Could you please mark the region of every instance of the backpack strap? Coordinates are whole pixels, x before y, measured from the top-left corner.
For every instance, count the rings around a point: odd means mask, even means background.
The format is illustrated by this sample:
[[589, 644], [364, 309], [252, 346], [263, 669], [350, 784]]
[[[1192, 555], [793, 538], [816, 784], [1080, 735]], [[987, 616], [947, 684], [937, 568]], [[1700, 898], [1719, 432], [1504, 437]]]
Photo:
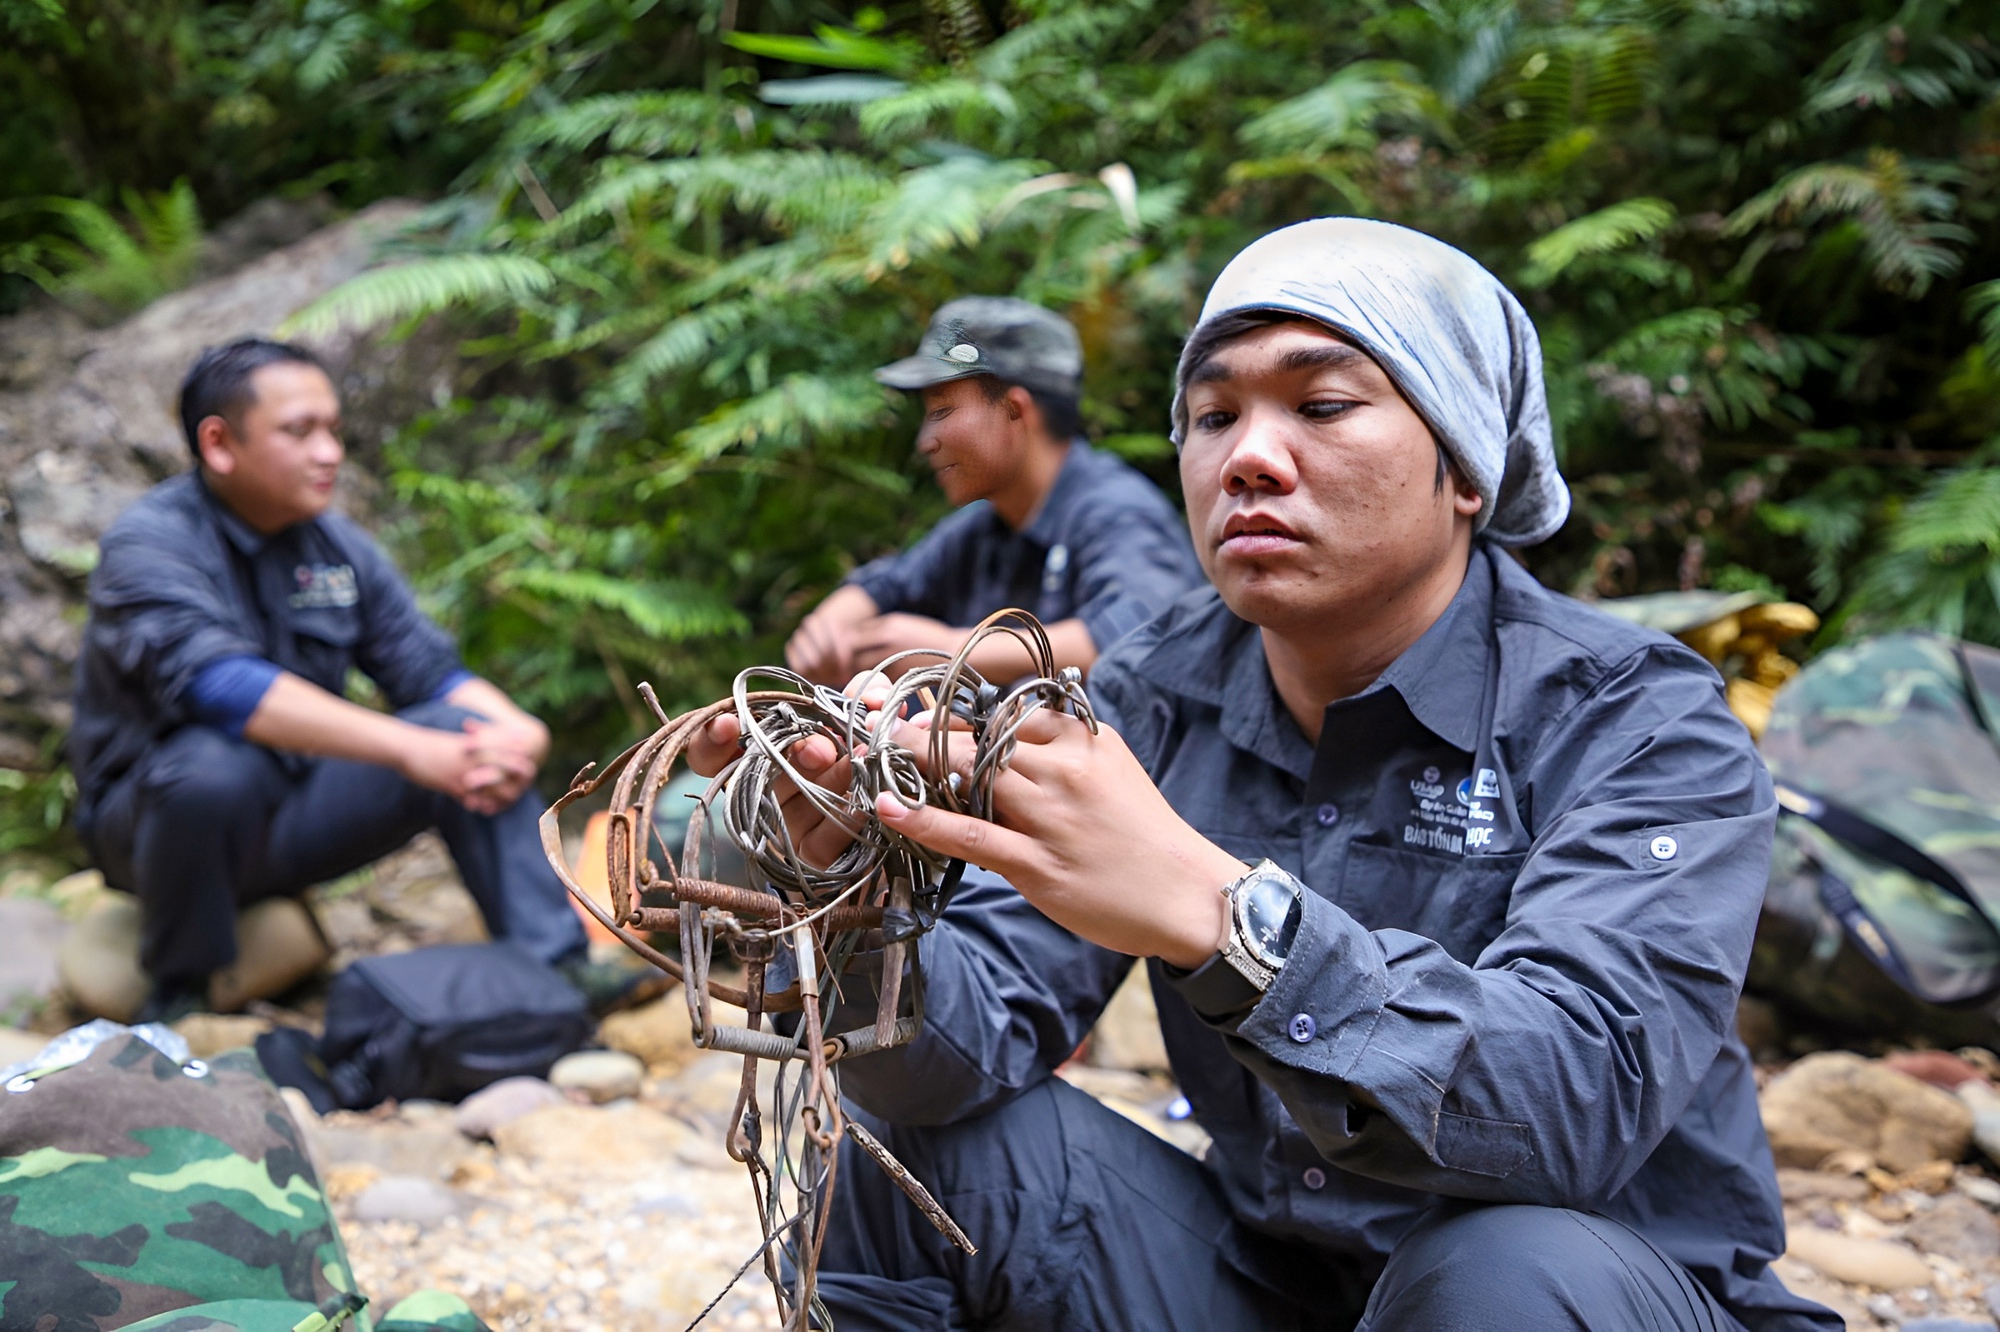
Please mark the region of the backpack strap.
[[1986, 917], [1986, 909], [1956, 872], [1893, 831], [1839, 803], [1777, 783], [1775, 790], [1780, 806], [1814, 823], [1834, 838], [1950, 893]]
[[[1979, 920], [1992, 923], [1983, 906], [1955, 872], [1894, 832], [1844, 806], [1780, 784], [1775, 789], [1782, 808], [1813, 823], [1840, 842], [1950, 893], [1973, 908]], [[1820, 901], [1868, 956], [1904, 990], [1925, 1002], [1958, 1009], [1982, 1005], [1993, 997], [2000, 985], [1991, 985], [1973, 994], [1949, 995], [1937, 993], [1918, 980], [1889, 938], [1861, 904], [1848, 881], [1816, 855]]]

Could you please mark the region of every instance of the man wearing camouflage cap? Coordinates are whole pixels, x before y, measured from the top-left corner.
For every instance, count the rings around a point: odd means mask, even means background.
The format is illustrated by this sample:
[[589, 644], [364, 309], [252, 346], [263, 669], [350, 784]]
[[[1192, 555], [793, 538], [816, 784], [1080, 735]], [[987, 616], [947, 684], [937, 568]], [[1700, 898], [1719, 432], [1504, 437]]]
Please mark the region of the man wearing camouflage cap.
[[[915, 354], [875, 371], [878, 382], [922, 397], [923, 417], [916, 445], [957, 510], [909, 549], [862, 566], [803, 622], [785, 649], [788, 663], [808, 678], [836, 685], [910, 647], [955, 650], [986, 615], [1011, 606], [1031, 610], [1048, 626], [1059, 665], [1087, 668], [1105, 648], [1201, 582], [1184, 521], [1158, 489], [1123, 462], [1084, 443], [1078, 404], [1082, 357], [1078, 336], [1066, 319], [1028, 302], [1005, 297], [967, 297], [939, 308]], [[1008, 679], [1026, 666], [1010, 643], [995, 642], [973, 655], [974, 667], [991, 678]]]

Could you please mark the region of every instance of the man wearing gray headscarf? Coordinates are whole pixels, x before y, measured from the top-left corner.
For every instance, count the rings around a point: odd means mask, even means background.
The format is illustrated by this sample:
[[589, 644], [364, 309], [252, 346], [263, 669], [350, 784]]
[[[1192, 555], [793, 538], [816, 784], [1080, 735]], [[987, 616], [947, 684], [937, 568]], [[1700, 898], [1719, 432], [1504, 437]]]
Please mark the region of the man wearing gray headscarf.
[[[1217, 279], [1180, 363], [1173, 421], [1195, 549], [1213, 581], [1101, 657], [1089, 684], [1104, 730], [1043, 712], [1024, 725], [990, 824], [883, 800], [883, 820], [918, 841], [981, 866], [924, 945], [926, 1027], [915, 1044], [845, 1065], [844, 1089], [981, 1248], [961, 1256], [858, 1157], [841, 1171], [820, 1286], [839, 1328], [1807, 1329], [1840, 1327], [1838, 1317], [1789, 1293], [1767, 1266], [1785, 1245], [1779, 1194], [1734, 1013], [1762, 894], [1776, 807], [1767, 775], [1711, 668], [1683, 646], [1545, 590], [1507, 554], [1558, 529], [1569, 501], [1554, 459], [1536, 333], [1517, 301], [1475, 261], [1432, 238], [1378, 222], [1323, 218], [1266, 235]], [[1051, 1076], [1089, 1032], [1135, 956], [1145, 958], [1167, 1054], [1186, 1101], [1162, 1110], [1197, 1122], [1211, 1141], [1197, 1160]], [[830, 859], [847, 835], [807, 814], [793, 831], [810, 857]], [[841, 757], [823, 744], [799, 759], [845, 788]], [[714, 767], [734, 735], [723, 722], [697, 761]]]

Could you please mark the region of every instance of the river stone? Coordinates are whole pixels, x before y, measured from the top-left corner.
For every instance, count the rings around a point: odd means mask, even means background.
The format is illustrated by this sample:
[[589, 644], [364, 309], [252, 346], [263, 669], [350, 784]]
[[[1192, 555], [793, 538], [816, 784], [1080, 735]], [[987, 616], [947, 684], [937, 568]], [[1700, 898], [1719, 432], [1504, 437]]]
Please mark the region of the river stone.
[[1918, 1254], [1906, 1246], [1892, 1242], [1851, 1237], [1810, 1225], [1790, 1227], [1786, 1254], [1835, 1279], [1887, 1291], [1926, 1286], [1933, 1279], [1929, 1267]]
[[1948, 1257], [1970, 1268], [1986, 1268], [2000, 1258], [2000, 1224], [1977, 1202], [1960, 1194], [1952, 1194], [1941, 1197], [1934, 1206], [1920, 1213], [1910, 1221], [1905, 1230], [1905, 1237], [1922, 1249]]
[[243, 1014], [195, 1013], [173, 1024], [173, 1030], [187, 1041], [192, 1056], [208, 1060], [226, 1051], [253, 1045], [259, 1036], [272, 1029], [273, 1024], [265, 1019]]
[[1166, 1072], [1169, 1066], [1146, 965], [1142, 963], [1132, 967], [1106, 1007], [1090, 1035], [1088, 1062], [1101, 1068], [1141, 1072]]
[[70, 927], [53, 904], [35, 897], [0, 898], [0, 939], [6, 940], [6, 947], [0, 950], [0, 1014], [36, 1003], [54, 994], [60, 984], [56, 955]]
[[0, 1068], [37, 1057], [53, 1037], [47, 1035], [0, 1026]]
[[435, 1180], [413, 1175], [386, 1175], [366, 1187], [354, 1200], [352, 1210], [356, 1219], [365, 1222], [402, 1221], [422, 1225], [434, 1225], [464, 1209], [464, 1200], [452, 1190]]
[[1891, 1172], [1905, 1172], [1935, 1160], [1956, 1160], [1963, 1156], [1971, 1140], [1974, 1114], [1958, 1097], [1874, 1061], [1844, 1051], [1809, 1055], [1773, 1080], [1759, 1099], [1764, 1121], [1777, 1164], [1811, 1169], [1836, 1151], [1864, 1150]]
[[455, 1111], [453, 1122], [458, 1131], [469, 1138], [490, 1140], [499, 1128], [539, 1109], [568, 1103], [562, 1092], [543, 1079], [522, 1076], [503, 1079], [466, 1098]]
[[1776, 1172], [1783, 1200], [1788, 1203], [1827, 1200], [1865, 1201], [1871, 1195], [1871, 1185], [1861, 1177], [1804, 1170], [1792, 1167], [1780, 1167]]
[[1953, 1090], [1964, 1083], [1982, 1079], [1984, 1075], [1968, 1061], [1957, 1054], [1938, 1050], [1921, 1050], [1892, 1053], [1881, 1061], [1889, 1067], [1947, 1091]]
[[1992, 1320], [1942, 1317], [1928, 1317], [1903, 1322], [1900, 1326], [1900, 1332], [2000, 1332]]
[[500, 1151], [534, 1165], [564, 1171], [629, 1174], [637, 1163], [650, 1167], [678, 1159], [679, 1153], [693, 1141], [691, 1129], [657, 1112], [629, 1101], [601, 1108], [568, 1104], [541, 1109], [497, 1128], [493, 1136]]
[[683, 994], [675, 992], [652, 1002], [605, 1017], [600, 1024], [599, 1039], [610, 1049], [628, 1054], [640, 1060], [651, 1073], [670, 1076], [686, 1067], [700, 1052], [693, 1042], [686, 1000]]
[[637, 1095], [645, 1078], [645, 1065], [633, 1055], [617, 1050], [578, 1051], [559, 1059], [550, 1071], [549, 1082], [558, 1089], [581, 1092], [596, 1104]]

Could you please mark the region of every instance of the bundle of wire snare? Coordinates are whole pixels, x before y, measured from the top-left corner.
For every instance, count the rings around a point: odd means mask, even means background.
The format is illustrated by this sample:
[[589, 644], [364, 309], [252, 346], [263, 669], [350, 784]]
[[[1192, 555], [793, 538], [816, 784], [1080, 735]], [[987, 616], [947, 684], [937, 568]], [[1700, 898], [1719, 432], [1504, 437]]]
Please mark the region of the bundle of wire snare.
[[[1097, 726], [1075, 668], [1056, 669], [1047, 633], [1026, 611], [1003, 611], [980, 624], [957, 654], [922, 650], [898, 654], [840, 692], [779, 668], [755, 668], [739, 674], [730, 698], [669, 720], [645, 685], [640, 689], [662, 726], [604, 768], [587, 767], [540, 822], [548, 858], [579, 903], [641, 957], [682, 980], [696, 1045], [743, 1056], [745, 1067], [725, 1146], [748, 1170], [765, 1240], [743, 1269], [762, 1263], [789, 1332], [832, 1325], [815, 1294], [815, 1276], [845, 1136], [879, 1164], [939, 1230], [970, 1254], [974, 1245], [880, 1142], [842, 1114], [837, 1073], [842, 1060], [912, 1041], [923, 1022], [923, 978], [914, 943], [945, 911], [964, 867], [886, 828], [874, 812], [879, 794], [990, 820], [994, 782], [1014, 753], [1018, 730], [1032, 713], [1051, 706]], [[743, 749], [697, 800], [677, 859], [655, 832], [654, 807], [687, 746], [725, 712], [737, 717]], [[558, 816], [612, 781], [607, 842], [608, 912], [573, 880], [562, 852]], [[802, 856], [782, 815], [780, 787], [795, 789], [853, 839], [832, 863], [817, 867]], [[850, 759], [845, 790], [807, 778], [791, 760], [796, 745], [821, 736]], [[1005, 687], [984, 680], [968, 663], [975, 650], [998, 636], [1021, 646], [1029, 672]], [[734, 845], [748, 868], [744, 883], [724, 884], [700, 876], [720, 838]], [[743, 970], [740, 989], [710, 974], [717, 952], [726, 948]], [[906, 721], [928, 715], [922, 756], [899, 741]], [[873, 1020], [841, 1031], [837, 1015], [871, 1003]], [[746, 1011], [742, 1026], [714, 1021], [716, 998]], [[973, 746], [969, 768], [954, 772], [949, 748], [953, 740]], [[772, 1062], [770, 1117], [759, 1093], [759, 1064]], [[647, 935], [678, 935], [678, 959], [657, 949]]]

